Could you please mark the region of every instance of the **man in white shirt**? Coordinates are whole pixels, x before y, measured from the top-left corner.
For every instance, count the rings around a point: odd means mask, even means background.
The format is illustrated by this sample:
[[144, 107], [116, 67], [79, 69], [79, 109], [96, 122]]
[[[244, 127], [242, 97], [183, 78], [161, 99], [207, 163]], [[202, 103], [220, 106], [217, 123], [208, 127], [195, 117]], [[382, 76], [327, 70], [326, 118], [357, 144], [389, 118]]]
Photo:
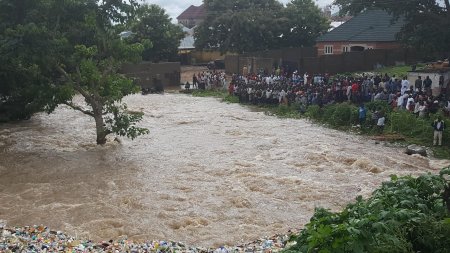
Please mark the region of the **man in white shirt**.
[[347, 91], [346, 92], [347, 98], [350, 103], [351, 100], [352, 93], [351, 90], [351, 85], [348, 85], [347, 87]]
[[279, 103], [281, 104], [283, 102], [286, 95], [286, 93], [283, 88], [279, 94]]
[[407, 81], [406, 77], [404, 77], [401, 84], [401, 95], [405, 95], [403, 94], [410, 88], [410, 84], [408, 80]]

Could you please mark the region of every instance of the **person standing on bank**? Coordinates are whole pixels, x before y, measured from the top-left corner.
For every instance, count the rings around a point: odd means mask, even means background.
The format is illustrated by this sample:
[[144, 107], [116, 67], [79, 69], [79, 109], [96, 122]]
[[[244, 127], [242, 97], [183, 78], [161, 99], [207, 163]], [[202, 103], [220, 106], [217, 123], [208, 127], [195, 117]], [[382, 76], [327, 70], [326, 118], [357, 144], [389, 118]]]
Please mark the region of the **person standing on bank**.
[[386, 119], [384, 113], [385, 112], [380, 111], [379, 113], [379, 117], [377, 123], [378, 130], [379, 134], [382, 134], [383, 133]]
[[193, 88], [198, 88], [198, 79], [195, 73], [193, 75], [193, 83], [192, 84]]
[[441, 116], [437, 116], [439, 117], [432, 123], [432, 127], [434, 128], [434, 134], [433, 145], [435, 145], [438, 143], [439, 146], [443, 145], [442, 144], [442, 135], [445, 128], [445, 123], [442, 119]]
[[419, 77], [418, 75], [418, 78], [415, 82], [415, 87], [417, 92], [421, 92], [422, 90], [423, 82], [420, 75]]
[[359, 126], [362, 127], [363, 127], [364, 123], [365, 123], [367, 111], [364, 105], [365, 104], [361, 104], [358, 111], [359, 119]]

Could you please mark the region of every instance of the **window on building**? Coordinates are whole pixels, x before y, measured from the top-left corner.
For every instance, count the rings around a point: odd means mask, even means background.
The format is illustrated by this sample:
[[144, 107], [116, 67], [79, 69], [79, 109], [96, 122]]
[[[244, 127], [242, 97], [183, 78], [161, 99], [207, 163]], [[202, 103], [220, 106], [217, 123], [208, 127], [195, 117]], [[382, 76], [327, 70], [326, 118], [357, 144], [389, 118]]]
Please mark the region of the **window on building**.
[[342, 52], [349, 52], [350, 51], [348, 46], [344, 46], [342, 50]]
[[333, 54], [333, 47], [332, 45], [328, 45], [324, 47], [324, 54]]

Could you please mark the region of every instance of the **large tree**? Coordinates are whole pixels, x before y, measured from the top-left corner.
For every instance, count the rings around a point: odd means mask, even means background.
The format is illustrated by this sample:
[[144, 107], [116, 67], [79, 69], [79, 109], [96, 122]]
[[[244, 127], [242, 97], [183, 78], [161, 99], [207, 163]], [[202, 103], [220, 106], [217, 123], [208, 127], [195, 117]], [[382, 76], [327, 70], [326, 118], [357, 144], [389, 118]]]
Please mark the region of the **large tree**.
[[28, 1], [24, 0], [10, 1], [0, 1], [0, 121], [27, 119], [34, 113], [43, 110], [46, 106], [50, 111], [55, 106], [47, 106], [48, 102], [53, 96], [52, 78], [53, 72], [47, 63], [56, 61], [52, 56], [59, 51], [64, 42], [52, 36], [44, 21], [46, 17], [40, 16], [46, 12], [42, 1]]
[[133, 41], [138, 42], [144, 42], [143, 44], [145, 48], [142, 56], [143, 60], [156, 62], [161, 61], [175, 61], [178, 56], [178, 48], [180, 41], [184, 36], [184, 34], [180, 26], [171, 23], [171, 19], [164, 9], [157, 5], [148, 5], [146, 4], [139, 7], [136, 12], [136, 19], [131, 23], [130, 27], [133, 33]]
[[[148, 133], [147, 129], [136, 127], [136, 123], [142, 118], [142, 114], [129, 113], [126, 109], [126, 105], [120, 102], [123, 97], [139, 90], [131, 80], [118, 73], [122, 63], [139, 60], [144, 47], [138, 43], [129, 43], [119, 38], [116, 26], [132, 18], [137, 5], [135, 1], [104, 0], [3, 0], [0, 3], [0, 42], [0, 82], [4, 85], [0, 91], [0, 112], [11, 118], [26, 118], [36, 111], [45, 110], [50, 113], [60, 104], [65, 104], [95, 119], [98, 144], [105, 144], [107, 135], [113, 133], [134, 138], [141, 134]], [[85, 103], [77, 104], [73, 99], [76, 94], [83, 96]], [[18, 110], [22, 108], [27, 110], [23, 113], [9, 113], [12, 109]]]
[[402, 31], [398, 34], [398, 38], [406, 44], [423, 51], [428, 52], [432, 51], [439, 52], [450, 51], [450, 0], [398, 0], [394, 1], [380, 0], [335, 0], [334, 4], [340, 8], [342, 13], [356, 14], [367, 9], [374, 8], [381, 9], [393, 14], [394, 19], [403, 19], [406, 21]]
[[281, 12], [283, 7], [277, 0], [239, 0], [231, 1], [209, 0], [204, 0], [207, 16], [200, 26], [195, 29], [196, 47], [204, 49], [213, 48], [218, 48], [223, 52], [231, 51], [240, 53], [252, 51], [276, 48], [277, 42], [282, 34], [280, 28], [283, 23]]
[[327, 20], [321, 16], [320, 11], [316, 5], [310, 0], [294, 0], [285, 7], [281, 3], [276, 0], [237, 0], [231, 1], [209, 0], [204, 0], [207, 16], [205, 20], [195, 31], [196, 43], [196, 47], [204, 49], [213, 48], [217, 48], [224, 52], [230, 51], [240, 53], [286, 47], [290, 47], [311, 46], [319, 35], [327, 30], [329, 25]]
[[311, 0], [293, 0], [287, 4], [283, 12], [283, 15], [286, 20], [285, 25], [282, 26], [282, 31], [283, 35], [280, 42], [280, 47], [314, 46], [317, 38], [324, 33], [328, 31], [330, 24], [329, 20], [323, 16], [321, 11], [315, 3]]

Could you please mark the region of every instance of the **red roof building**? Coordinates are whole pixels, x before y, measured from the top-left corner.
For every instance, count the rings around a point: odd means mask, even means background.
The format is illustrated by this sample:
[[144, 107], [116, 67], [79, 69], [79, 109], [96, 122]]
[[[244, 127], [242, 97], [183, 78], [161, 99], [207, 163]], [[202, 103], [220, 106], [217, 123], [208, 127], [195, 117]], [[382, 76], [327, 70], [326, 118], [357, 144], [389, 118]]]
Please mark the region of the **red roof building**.
[[189, 7], [182, 13], [177, 17], [178, 23], [182, 24], [186, 27], [189, 28], [193, 28], [193, 27], [198, 25], [204, 20], [206, 13], [204, 6], [205, 5], [197, 6], [192, 5]]

